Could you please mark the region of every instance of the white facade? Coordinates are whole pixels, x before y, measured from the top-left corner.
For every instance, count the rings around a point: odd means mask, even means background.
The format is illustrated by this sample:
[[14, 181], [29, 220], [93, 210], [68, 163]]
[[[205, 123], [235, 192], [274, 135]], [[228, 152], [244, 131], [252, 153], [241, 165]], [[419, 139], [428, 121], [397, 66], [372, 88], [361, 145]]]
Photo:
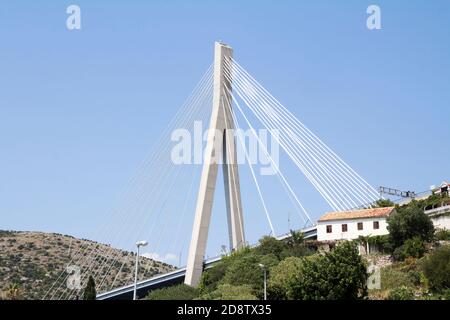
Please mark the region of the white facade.
[[450, 216], [448, 215], [437, 215], [435, 216], [430, 216], [431, 219], [435, 228], [438, 229], [445, 229], [450, 230]]
[[445, 229], [450, 230], [450, 204], [448, 203], [442, 203], [440, 204], [439, 204], [433, 208], [428, 209], [424, 211], [431, 219], [433, 223], [435, 228], [440, 229]]
[[[360, 236], [375, 236], [388, 234], [386, 217], [372, 217], [370, 218], [366, 218], [344, 219], [334, 220], [318, 221], [317, 228], [317, 237], [319, 241], [336, 240], [351, 240], [356, 239]], [[358, 230], [358, 223], [362, 223], [363, 230]], [[378, 222], [378, 229], [374, 229], [374, 222]], [[343, 225], [347, 225], [347, 231], [343, 231]], [[327, 232], [327, 226], [331, 226], [331, 232]]]

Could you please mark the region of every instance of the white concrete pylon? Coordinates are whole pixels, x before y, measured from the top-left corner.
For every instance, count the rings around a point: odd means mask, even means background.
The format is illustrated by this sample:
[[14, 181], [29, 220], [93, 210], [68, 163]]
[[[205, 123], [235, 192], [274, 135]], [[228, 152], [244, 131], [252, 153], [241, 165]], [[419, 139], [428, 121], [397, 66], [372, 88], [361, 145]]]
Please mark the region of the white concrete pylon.
[[233, 53], [232, 48], [224, 44], [215, 42], [214, 71], [214, 89], [212, 111], [203, 166], [198, 195], [195, 215], [186, 271], [185, 283], [192, 286], [197, 286], [203, 270], [203, 262], [206, 249], [208, 233], [216, 184], [219, 160], [221, 155], [223, 159], [223, 171], [228, 224], [230, 241], [230, 248], [235, 249], [245, 246], [245, 240], [240, 190], [235, 141], [233, 130], [234, 126], [233, 118], [230, 112], [231, 106], [226, 105], [227, 101], [231, 101], [229, 90], [231, 91], [231, 84], [224, 75], [224, 59], [230, 61]]

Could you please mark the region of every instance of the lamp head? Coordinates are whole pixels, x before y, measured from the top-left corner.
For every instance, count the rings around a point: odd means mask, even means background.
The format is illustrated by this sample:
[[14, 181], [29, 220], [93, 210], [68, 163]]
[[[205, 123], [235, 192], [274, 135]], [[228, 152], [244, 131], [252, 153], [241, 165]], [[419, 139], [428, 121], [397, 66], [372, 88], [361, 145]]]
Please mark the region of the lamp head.
[[136, 246], [139, 247], [147, 246], [148, 244], [148, 242], [144, 240], [136, 242]]

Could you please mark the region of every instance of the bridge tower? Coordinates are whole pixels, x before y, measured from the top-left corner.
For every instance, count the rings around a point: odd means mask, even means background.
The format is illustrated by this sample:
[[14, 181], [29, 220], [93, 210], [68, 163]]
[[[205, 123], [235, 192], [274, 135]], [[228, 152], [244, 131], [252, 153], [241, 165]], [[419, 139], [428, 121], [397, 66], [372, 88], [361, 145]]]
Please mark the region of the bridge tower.
[[225, 76], [225, 59], [231, 62], [233, 52], [232, 48], [223, 43], [215, 42], [213, 103], [207, 142], [199, 188], [192, 234], [186, 270], [185, 283], [192, 286], [197, 286], [203, 270], [203, 262], [206, 249], [208, 233], [215, 190], [220, 156], [222, 156], [222, 166], [224, 181], [230, 248], [234, 250], [245, 246], [245, 240], [238, 169], [237, 163], [235, 138], [233, 133], [234, 125], [233, 117], [230, 112], [232, 99], [230, 95], [231, 89], [231, 83]]

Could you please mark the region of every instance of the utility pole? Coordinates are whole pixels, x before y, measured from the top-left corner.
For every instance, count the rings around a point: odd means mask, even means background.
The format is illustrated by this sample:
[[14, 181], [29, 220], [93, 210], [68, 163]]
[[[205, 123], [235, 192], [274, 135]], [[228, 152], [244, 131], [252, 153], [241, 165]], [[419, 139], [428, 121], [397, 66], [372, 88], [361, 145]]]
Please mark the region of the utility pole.
[[291, 230], [290, 221], [290, 211], [288, 211], [288, 230], [290, 231]]
[[263, 271], [264, 277], [264, 300], [267, 300], [267, 270], [265, 265], [261, 264], [259, 264], [259, 265]]
[[134, 287], [133, 300], [137, 300], [137, 289], [138, 273], [139, 263], [140, 247], [146, 246], [149, 243], [146, 241], [138, 241], [140, 242], [136, 242], [137, 250], [135, 265], [135, 276]]

